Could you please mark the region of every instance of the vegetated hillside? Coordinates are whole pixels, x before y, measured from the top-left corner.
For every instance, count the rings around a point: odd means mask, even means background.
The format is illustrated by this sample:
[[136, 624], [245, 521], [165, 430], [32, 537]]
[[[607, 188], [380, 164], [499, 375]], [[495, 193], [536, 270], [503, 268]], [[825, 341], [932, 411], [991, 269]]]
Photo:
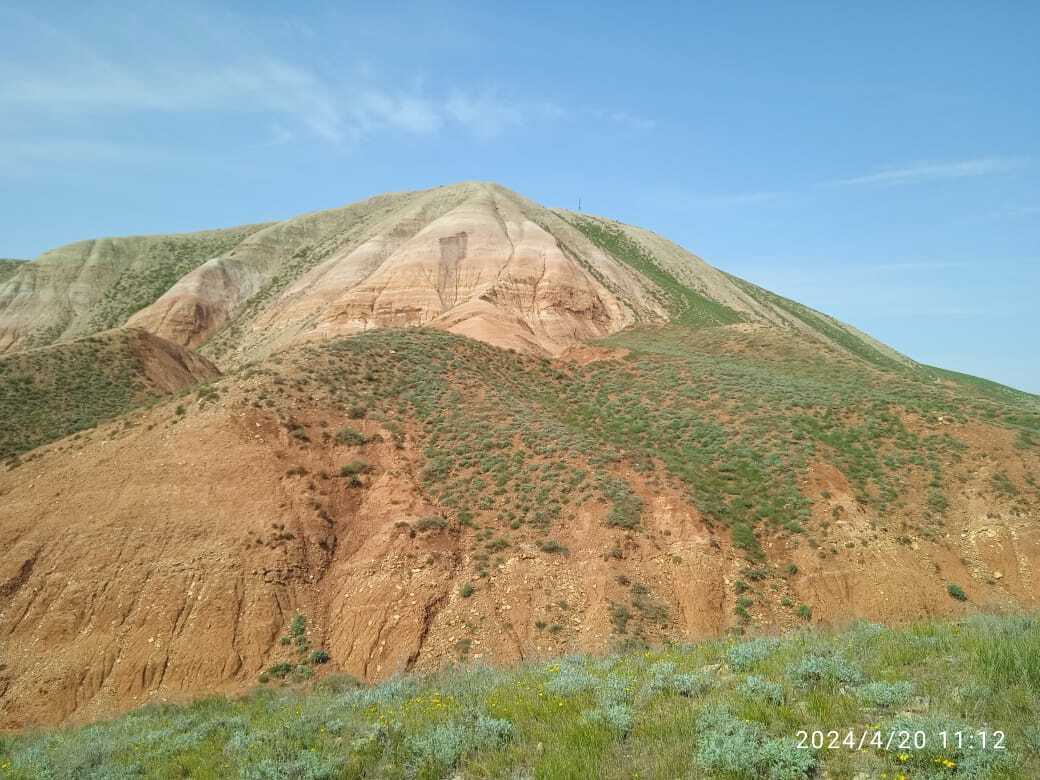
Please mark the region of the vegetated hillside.
[[22, 263], [21, 261], [10, 259], [0, 259], [0, 282], [2, 282], [14, 275], [17, 269], [21, 267]]
[[[924, 375], [917, 367], [885, 369], [836, 344], [805, 340], [794, 328], [741, 322], [711, 327], [686, 324], [626, 330], [599, 344], [572, 348], [555, 361], [511, 352], [432, 329], [384, 330], [297, 347], [231, 373], [193, 397], [169, 402], [36, 451], [34, 460], [0, 475], [0, 589], [0, 654], [4, 726], [88, 718], [148, 700], [243, 689], [317, 648], [329, 653], [325, 667], [371, 681], [467, 659], [503, 663], [736, 632], [767, 631], [867, 617], [899, 622], [932, 615], [1038, 607], [1040, 555], [1040, 408], [1033, 396], [994, 393]], [[298, 646], [292, 626], [295, 613], [306, 617], [306, 640]]]
[[219, 372], [208, 360], [139, 329], [109, 331], [59, 345], [0, 356], [0, 460], [13, 459], [41, 445], [94, 426], [99, 422], [123, 414], [132, 408], [218, 376]]
[[198, 347], [223, 367], [239, 365], [292, 345], [363, 332], [377, 327], [429, 326], [527, 353], [554, 356], [567, 348], [638, 323], [672, 322], [699, 327], [744, 322], [765, 323], [788, 329], [807, 341], [837, 346], [879, 364], [911, 366], [913, 362], [846, 325], [729, 276], [652, 232], [587, 215], [547, 209], [493, 183], [470, 182], [423, 191], [382, 195], [346, 207], [308, 214], [273, 224], [194, 234], [83, 242], [49, 252], [0, 284], [0, 350], [20, 349], [127, 323], [189, 347]]
[[[1034, 618], [977, 616], [956, 622], [926, 622], [901, 631], [859, 622], [841, 634], [801, 633], [778, 639], [714, 641], [604, 657], [570, 656], [558, 661], [497, 670], [473, 666], [423, 677], [407, 676], [373, 687], [362, 687], [349, 677], [322, 674], [324, 663], [287, 663], [272, 670], [265, 687], [237, 700], [207, 698], [188, 706], [156, 705], [89, 727], [0, 738], [0, 770], [13, 780], [78, 776], [363, 778], [460, 777], [634, 778], [721, 777], [748, 780], [800, 780], [807, 777], [940, 778], [1031, 778], [1040, 776], [1040, 745], [1035, 706], [1040, 697], [1040, 626]], [[298, 615], [299, 636], [313, 636], [305, 617]]]
[[175, 235], [99, 239], [79, 242], [48, 251], [32, 262], [18, 264], [12, 269], [0, 270], [0, 353], [48, 345], [124, 325], [129, 316], [152, 303], [180, 278], [208, 260], [229, 250], [263, 226], [255, 226]]

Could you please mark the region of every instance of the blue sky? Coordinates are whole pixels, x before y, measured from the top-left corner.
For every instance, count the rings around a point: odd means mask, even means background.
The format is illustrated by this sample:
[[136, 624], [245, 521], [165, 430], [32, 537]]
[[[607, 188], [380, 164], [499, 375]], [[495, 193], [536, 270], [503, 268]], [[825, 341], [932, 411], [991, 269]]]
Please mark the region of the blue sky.
[[654, 229], [724, 269], [855, 324], [914, 358], [1040, 392], [1040, 103], [1039, 4], [944, 2], [859, 4], [811, 3], [524, 3], [509, 10], [496, 3], [295, 4], [179, 5], [142, 2], [90, 10], [84, 3], [0, 5], [0, 256], [33, 257], [45, 249], [81, 238], [231, 226], [341, 205], [383, 191], [422, 188], [467, 179], [495, 180], [543, 204], [574, 207], [580, 195], [585, 210]]

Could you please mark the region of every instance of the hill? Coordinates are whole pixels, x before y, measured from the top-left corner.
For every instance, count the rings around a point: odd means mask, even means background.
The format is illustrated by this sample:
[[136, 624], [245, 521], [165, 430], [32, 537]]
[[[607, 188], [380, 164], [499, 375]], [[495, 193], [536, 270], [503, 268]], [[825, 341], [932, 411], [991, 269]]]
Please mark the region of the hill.
[[297, 665], [295, 615], [305, 616], [307, 648], [328, 654], [321, 668], [371, 682], [466, 661], [513, 663], [711, 637], [842, 625], [859, 617], [899, 624], [929, 616], [1036, 609], [1040, 600], [1040, 398], [915, 362], [833, 318], [728, 275], [652, 233], [597, 217], [543, 208], [493, 184], [468, 183], [421, 192], [394, 194], [281, 222], [199, 234], [89, 241], [50, 252], [0, 282], [0, 373], [5, 461], [0, 479], [0, 727], [87, 720], [145, 702], [247, 690], [276, 664]]
[[280, 642], [296, 612], [306, 614], [315, 645], [330, 653], [329, 667], [368, 681], [468, 659], [512, 663], [577, 651], [602, 652], [623, 643], [678, 641], [733, 631], [771, 631], [865, 617], [899, 623], [922, 616], [1037, 607], [1039, 464], [1036, 404], [1001, 402], [948, 385], [883, 371], [836, 347], [817, 350], [786, 330], [744, 323], [713, 328], [632, 330], [550, 362], [430, 329], [386, 330], [291, 349], [223, 376], [194, 397], [168, 401], [34, 452], [32, 461], [0, 475], [0, 544], [9, 551], [0, 563], [6, 725], [86, 718], [148, 700], [247, 687], [288, 652]]
[[425, 191], [383, 195], [339, 209], [308, 214], [278, 223], [194, 234], [98, 240], [59, 248], [26, 265], [0, 286], [0, 351], [45, 344], [124, 324], [140, 327], [184, 346], [197, 347], [223, 367], [236, 366], [294, 344], [363, 332], [375, 327], [428, 326], [533, 354], [555, 355], [570, 346], [610, 334], [637, 323], [671, 322], [702, 326], [741, 322], [766, 323], [789, 328], [810, 341], [839, 345], [875, 362], [909, 365], [910, 361], [844, 324], [723, 273], [653, 233], [589, 215], [546, 209], [496, 184], [469, 182]]
[[180, 347], [139, 329], [109, 331], [54, 346], [0, 356], [0, 460], [15, 458], [41, 445], [91, 427], [101, 421], [118, 416], [135, 407], [177, 392], [197, 383], [217, 377], [220, 373], [209, 361]]

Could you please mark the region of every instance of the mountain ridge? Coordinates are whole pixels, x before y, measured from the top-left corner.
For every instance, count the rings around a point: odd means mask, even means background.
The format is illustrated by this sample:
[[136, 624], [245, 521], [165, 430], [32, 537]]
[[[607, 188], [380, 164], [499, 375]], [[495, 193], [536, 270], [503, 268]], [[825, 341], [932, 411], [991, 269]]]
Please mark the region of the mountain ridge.
[[[640, 322], [666, 322], [675, 319], [691, 294], [728, 320], [764, 321], [855, 350], [867, 359], [911, 366], [913, 362], [854, 328], [721, 271], [651, 231], [590, 215], [543, 207], [491, 182], [465, 182], [433, 189], [381, 195], [331, 210], [311, 212], [278, 222], [194, 233], [81, 242], [49, 251], [0, 284], [0, 351], [40, 345], [123, 324], [141, 327], [184, 346], [196, 347], [226, 366], [261, 356], [291, 343], [362, 332], [370, 327], [426, 324], [520, 350], [549, 355]], [[78, 266], [69, 280], [41, 272], [64, 264]]]

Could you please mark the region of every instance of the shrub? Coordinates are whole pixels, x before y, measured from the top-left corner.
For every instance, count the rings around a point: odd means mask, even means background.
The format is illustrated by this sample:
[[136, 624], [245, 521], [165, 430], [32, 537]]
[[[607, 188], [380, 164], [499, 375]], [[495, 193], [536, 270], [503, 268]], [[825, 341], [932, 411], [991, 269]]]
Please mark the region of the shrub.
[[352, 405], [347, 412], [347, 416], [351, 419], [361, 419], [365, 417], [367, 413], [367, 409], [362, 405]]
[[569, 549], [555, 540], [546, 540], [539, 545], [540, 549], [544, 552], [552, 554], [559, 554], [565, 556], [569, 555]]
[[727, 653], [727, 662], [734, 671], [746, 671], [772, 654], [779, 644], [777, 639], [760, 637], [731, 647]]
[[294, 665], [287, 662], [280, 662], [270, 667], [266, 672], [269, 677], [273, 677], [281, 679], [285, 677], [293, 671]]
[[749, 700], [764, 704], [778, 706], [783, 702], [784, 696], [783, 686], [778, 683], [766, 680], [757, 676], [752, 675], [744, 679], [738, 686], [739, 693]]
[[947, 593], [953, 598], [960, 601], [966, 601], [968, 597], [961, 587], [953, 583], [949, 583], [947, 586]]
[[351, 477], [360, 475], [368, 472], [371, 468], [368, 463], [362, 460], [354, 460], [342, 466], [339, 471], [340, 477]]
[[444, 530], [447, 526], [447, 521], [438, 516], [426, 516], [417, 521], [415, 528], [418, 531]]
[[803, 604], [799, 604], [796, 610], [798, 616], [803, 620], [807, 621], [811, 619], [812, 615], [812, 609], [809, 605]]
[[855, 697], [860, 703], [870, 707], [885, 708], [906, 704], [909, 700], [913, 690], [912, 683], [904, 681], [892, 683], [880, 681], [869, 683], [856, 687], [853, 692]]
[[760, 557], [762, 553], [759, 543], [751, 526], [743, 522], [736, 522], [731, 528], [731, 535], [734, 545], [748, 553], [751, 557], [756, 558]]
[[616, 632], [622, 634], [626, 633], [628, 622], [632, 619], [632, 614], [627, 608], [622, 605], [612, 602], [609, 608], [609, 614], [611, 622]]
[[811, 654], [796, 662], [788, 671], [788, 676], [797, 683], [805, 687], [812, 687], [817, 685], [838, 684], [858, 685], [863, 682], [863, 675], [859, 668], [838, 654], [821, 655], [817, 654]]
[[325, 664], [330, 660], [330, 656], [328, 652], [322, 649], [311, 652], [310, 659], [311, 663], [316, 664]]
[[547, 682], [545, 686], [546, 692], [556, 695], [569, 697], [594, 689], [597, 684], [597, 678], [586, 669], [578, 662], [561, 664], [556, 675]]
[[621, 735], [626, 735], [631, 731], [633, 724], [633, 716], [631, 708], [625, 704], [615, 703], [609, 703], [586, 713], [591, 722], [603, 722]]
[[703, 711], [696, 721], [697, 744], [695, 756], [698, 764], [708, 772], [748, 780], [800, 780], [809, 776], [817, 765], [814, 751], [799, 749], [793, 739], [769, 737], [760, 725], [737, 719], [727, 709], [711, 706]]
[[483, 714], [460, 721], [443, 723], [421, 734], [411, 737], [406, 744], [420, 767], [432, 765], [444, 772], [451, 771], [464, 754], [475, 750], [492, 749], [510, 740], [513, 735], [513, 726], [508, 720], [492, 718]]
[[929, 491], [927, 501], [928, 508], [934, 512], [939, 513], [943, 512], [947, 508], [948, 503], [942, 491], [936, 488], [931, 488]]
[[468, 598], [472, 596], [474, 592], [474, 588], [471, 583], [467, 582], [462, 585], [459, 590], [460, 595], [464, 598]]
[[337, 444], [349, 446], [358, 446], [366, 444], [369, 440], [366, 436], [352, 428], [345, 427], [338, 430], [334, 437]]
[[676, 674], [671, 680], [671, 687], [679, 696], [689, 697], [700, 696], [715, 686], [715, 681], [713, 677], [705, 672], [695, 674], [687, 673]]

